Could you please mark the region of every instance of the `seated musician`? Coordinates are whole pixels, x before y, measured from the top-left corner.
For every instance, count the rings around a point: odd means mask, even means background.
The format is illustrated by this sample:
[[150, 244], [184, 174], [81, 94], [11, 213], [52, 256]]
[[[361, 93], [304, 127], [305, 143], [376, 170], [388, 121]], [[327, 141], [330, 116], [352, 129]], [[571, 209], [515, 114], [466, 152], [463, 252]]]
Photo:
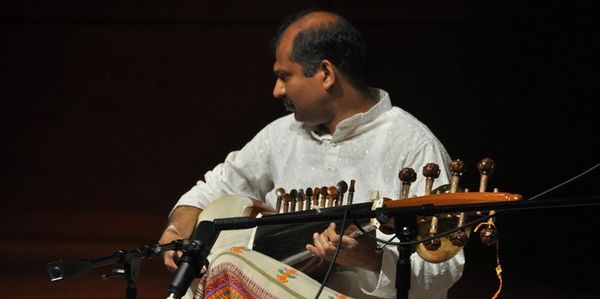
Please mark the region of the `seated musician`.
[[[272, 40], [275, 59], [273, 69], [276, 79], [273, 94], [291, 113], [270, 123], [241, 149], [233, 152], [179, 199], [170, 214], [169, 222], [160, 239], [161, 244], [190, 237], [200, 215], [214, 200], [229, 195], [237, 195], [260, 200], [275, 208], [277, 186], [287, 190], [334, 184], [343, 179], [356, 179], [355, 203], [370, 201], [373, 189], [385, 197], [398, 198], [401, 183], [397, 172], [405, 167], [421, 167], [429, 162], [447, 166], [451, 160], [443, 145], [426, 126], [409, 113], [391, 104], [390, 96], [385, 90], [367, 87], [365, 43], [359, 32], [341, 16], [329, 11], [301, 11], [286, 19]], [[221, 248], [228, 254], [215, 255], [195, 297], [278, 298], [314, 298], [321, 284], [289, 266], [248, 248]], [[395, 281], [398, 252], [396, 246], [379, 246], [375, 240], [366, 237], [356, 238], [345, 235], [341, 237], [334, 223], [313, 234], [313, 242], [306, 244], [306, 250], [325, 261], [331, 261], [339, 241], [342, 247], [335, 262], [343, 269], [345, 281], [332, 278], [323, 291], [324, 298], [349, 296], [357, 298], [393, 298], [396, 294]], [[410, 298], [446, 298], [447, 290], [461, 277], [465, 257], [462, 252], [442, 263], [427, 263], [414, 252], [411, 257], [411, 285], [409, 291]], [[164, 253], [164, 263], [169, 270], [175, 271], [174, 250]], [[410, 195], [421, 195], [425, 184], [422, 176], [418, 176]], [[442, 170], [436, 184], [447, 184], [450, 178], [445, 166]], [[379, 237], [387, 240], [390, 236], [377, 231]]]

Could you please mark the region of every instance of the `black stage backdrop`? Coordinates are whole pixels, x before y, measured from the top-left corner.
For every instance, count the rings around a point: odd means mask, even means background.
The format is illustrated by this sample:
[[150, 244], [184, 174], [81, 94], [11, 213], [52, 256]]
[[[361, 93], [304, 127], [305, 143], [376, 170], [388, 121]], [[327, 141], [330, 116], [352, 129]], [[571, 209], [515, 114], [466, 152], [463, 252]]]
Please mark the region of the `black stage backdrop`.
[[[262, 126], [285, 113], [280, 102], [272, 98], [272, 61], [267, 43], [283, 15], [317, 4], [341, 12], [363, 32], [369, 46], [371, 83], [390, 92], [393, 101], [425, 122], [446, 146], [453, 157], [464, 159], [469, 170], [463, 181], [472, 188], [477, 182], [476, 162], [485, 156], [496, 160], [496, 172], [489, 183], [502, 191], [520, 193], [529, 198], [570, 178], [600, 162], [597, 117], [594, 101], [598, 99], [598, 53], [597, 14], [590, 5], [575, 1], [556, 1], [539, 3], [488, 1], [257, 1], [57, 1], [49, 2], [24, 0], [0, 4], [0, 44], [3, 110], [3, 170], [0, 232], [2, 239], [0, 294], [23, 298], [124, 298], [125, 283], [117, 279], [101, 281], [99, 275], [112, 269], [107, 267], [57, 283], [47, 282], [45, 263], [59, 259], [89, 259], [113, 254], [118, 249], [131, 250], [157, 241], [174, 201], [208, 170], [224, 159], [228, 152], [242, 147]], [[594, 245], [597, 241], [596, 220], [600, 207], [575, 207], [510, 213], [498, 218], [504, 284], [501, 298], [597, 298], [595, 272], [600, 264]], [[495, 274], [495, 247], [486, 247], [474, 235], [465, 249], [468, 261], [463, 278], [451, 290], [448, 298], [490, 298], [499, 284]], [[163, 297], [172, 275], [163, 269], [159, 258], [144, 262], [139, 283], [139, 298]], [[598, 197], [599, 170], [593, 172], [543, 197], [548, 198]]]

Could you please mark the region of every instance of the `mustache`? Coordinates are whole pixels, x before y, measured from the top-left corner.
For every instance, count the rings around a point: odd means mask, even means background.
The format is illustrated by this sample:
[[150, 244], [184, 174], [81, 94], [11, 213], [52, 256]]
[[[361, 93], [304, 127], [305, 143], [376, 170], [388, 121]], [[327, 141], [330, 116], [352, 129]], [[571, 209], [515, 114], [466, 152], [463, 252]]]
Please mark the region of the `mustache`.
[[286, 109], [287, 110], [292, 112], [295, 111], [295, 108], [293, 103], [290, 98], [286, 96], [287, 97], [282, 98], [282, 102], [284, 106]]

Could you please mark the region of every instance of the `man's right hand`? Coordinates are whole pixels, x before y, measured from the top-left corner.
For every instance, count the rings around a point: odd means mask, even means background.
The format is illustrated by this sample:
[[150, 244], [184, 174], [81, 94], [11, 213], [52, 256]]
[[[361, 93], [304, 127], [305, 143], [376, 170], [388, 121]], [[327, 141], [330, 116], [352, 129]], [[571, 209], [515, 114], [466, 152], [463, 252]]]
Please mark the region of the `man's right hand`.
[[[178, 258], [182, 255], [182, 252], [180, 251], [169, 250], [164, 252], [163, 256], [163, 260], [164, 264], [169, 271], [175, 272], [177, 268], [177, 262]], [[171, 224], [164, 231], [159, 241], [159, 244], [167, 244], [175, 240], [185, 239], [179, 232], [175, 226]]]
[[[161, 236], [158, 243], [161, 244], [167, 244], [175, 240], [180, 240], [189, 238], [194, 230], [195, 229], [198, 217], [202, 210], [200, 208], [189, 206], [178, 206], [171, 214], [169, 220], [169, 224]], [[177, 270], [176, 260], [182, 255], [182, 251], [176, 251], [170, 250], [163, 253], [163, 261], [164, 264], [169, 271], [174, 272]]]

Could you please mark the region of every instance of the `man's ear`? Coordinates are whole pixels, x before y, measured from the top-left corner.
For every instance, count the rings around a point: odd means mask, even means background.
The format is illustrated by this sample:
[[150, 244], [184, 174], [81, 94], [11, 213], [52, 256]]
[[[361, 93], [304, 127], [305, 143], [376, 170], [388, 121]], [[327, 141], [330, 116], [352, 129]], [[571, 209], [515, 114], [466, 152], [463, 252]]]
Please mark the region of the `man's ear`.
[[336, 71], [333, 64], [328, 60], [322, 60], [320, 64], [320, 70], [322, 73], [322, 78], [323, 88], [327, 90], [328, 90], [333, 87], [334, 83], [335, 83], [337, 78], [336, 75]]

